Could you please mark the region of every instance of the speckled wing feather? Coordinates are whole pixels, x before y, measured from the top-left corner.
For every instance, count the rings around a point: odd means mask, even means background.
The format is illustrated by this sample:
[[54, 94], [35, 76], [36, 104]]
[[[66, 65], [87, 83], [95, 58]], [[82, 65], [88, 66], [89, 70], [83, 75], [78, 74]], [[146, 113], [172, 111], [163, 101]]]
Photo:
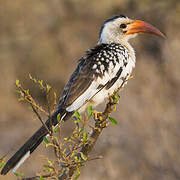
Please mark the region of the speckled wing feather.
[[129, 56], [126, 48], [125, 48], [119, 44], [101, 44], [86, 52], [86, 55], [82, 57], [79, 61], [79, 65], [78, 66], [70, 78], [69, 82], [66, 85], [61, 96], [58, 107], [62, 108], [69, 112], [71, 112], [78, 109], [93, 97], [105, 87], [107, 91], [112, 87], [121, 76], [127, 64], [127, 60]]
[[79, 61], [79, 65], [71, 76], [70, 79], [64, 88], [64, 89], [59, 101], [59, 107], [64, 108], [64, 109], [69, 106], [80, 96], [89, 88], [91, 84], [97, 77], [97, 74], [95, 77], [95, 70], [92, 70], [93, 60], [91, 59], [96, 58], [98, 52], [99, 52], [107, 46], [106, 44], [101, 44], [99, 45], [98, 45], [94, 48], [87, 51], [85, 56], [82, 57]]

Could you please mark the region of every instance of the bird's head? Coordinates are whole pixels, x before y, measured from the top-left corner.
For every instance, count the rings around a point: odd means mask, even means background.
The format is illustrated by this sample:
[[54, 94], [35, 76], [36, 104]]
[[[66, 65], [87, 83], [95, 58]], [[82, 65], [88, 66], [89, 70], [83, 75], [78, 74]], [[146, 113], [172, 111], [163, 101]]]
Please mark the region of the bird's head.
[[106, 20], [101, 28], [100, 35], [99, 43], [124, 43], [128, 42], [128, 40], [134, 37], [139, 33], [145, 33], [154, 34], [161, 37], [165, 38], [165, 35], [158, 30], [158, 29], [151, 25], [143, 21], [130, 19], [126, 16], [122, 15], [118, 15]]

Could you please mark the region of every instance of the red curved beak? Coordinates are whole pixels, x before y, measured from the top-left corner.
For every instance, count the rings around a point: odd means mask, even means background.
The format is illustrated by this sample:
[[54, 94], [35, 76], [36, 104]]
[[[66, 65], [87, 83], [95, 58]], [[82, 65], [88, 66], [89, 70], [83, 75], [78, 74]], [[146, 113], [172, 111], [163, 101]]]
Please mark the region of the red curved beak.
[[128, 29], [126, 33], [127, 35], [130, 34], [141, 33], [145, 33], [154, 34], [163, 38], [166, 38], [166, 36], [155, 27], [150, 24], [147, 23], [143, 21], [138, 20], [134, 20], [133, 23], [128, 25]]

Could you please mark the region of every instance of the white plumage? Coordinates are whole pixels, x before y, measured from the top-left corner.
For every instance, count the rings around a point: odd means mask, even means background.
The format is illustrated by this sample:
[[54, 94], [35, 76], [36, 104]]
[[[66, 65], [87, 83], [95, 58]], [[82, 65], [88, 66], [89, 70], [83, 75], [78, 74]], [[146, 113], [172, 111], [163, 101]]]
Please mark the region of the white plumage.
[[22, 164], [23, 164], [26, 159], [30, 156], [30, 151], [28, 151], [20, 160], [12, 170], [11, 173], [17, 172], [16, 171], [21, 165]]

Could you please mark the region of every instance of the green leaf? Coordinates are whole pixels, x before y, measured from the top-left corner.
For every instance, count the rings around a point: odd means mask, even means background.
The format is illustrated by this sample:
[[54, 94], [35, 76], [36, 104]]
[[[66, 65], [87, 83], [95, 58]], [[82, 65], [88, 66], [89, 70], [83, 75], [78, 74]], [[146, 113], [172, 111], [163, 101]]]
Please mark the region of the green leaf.
[[48, 145], [50, 143], [48, 139], [47, 140], [46, 135], [43, 139], [44, 143]]
[[71, 156], [72, 158], [75, 154], [75, 152], [72, 152]]
[[80, 166], [85, 166], [86, 165], [85, 162], [80, 162]]
[[16, 86], [19, 86], [19, 80], [16, 80]]
[[110, 117], [109, 116], [109, 120], [112, 124], [116, 126], [117, 124], [117, 122], [114, 118]]
[[51, 86], [47, 84], [46, 86], [47, 90], [48, 93], [51, 88]]
[[1, 162], [0, 163], [0, 170], [5, 164], [5, 162], [3, 161]]
[[14, 172], [14, 175], [18, 177], [24, 177], [24, 173], [22, 173]]
[[81, 151], [80, 153], [81, 157], [85, 162], [87, 159], [87, 158]]
[[92, 106], [89, 106], [87, 110], [88, 112], [88, 114], [91, 118], [93, 111]]
[[75, 160], [75, 162], [78, 162], [79, 160], [77, 156], [74, 156]]
[[76, 120], [74, 120], [74, 122], [75, 124], [80, 123], [80, 120], [78, 119]]
[[61, 116], [60, 113], [58, 113], [57, 118], [58, 122], [62, 121], [61, 120]]
[[29, 89], [28, 89], [25, 91], [28, 96], [29, 94]]
[[20, 173], [20, 176], [23, 177], [25, 176], [24, 173]]
[[20, 97], [21, 98], [18, 98], [19, 103], [20, 101], [24, 101], [24, 98]]
[[44, 167], [44, 171], [49, 172], [51, 172], [51, 169], [47, 167]]
[[77, 180], [80, 176], [80, 168], [77, 168], [76, 173], [74, 179]]
[[18, 177], [20, 175], [16, 172], [13, 173], [13, 174]]
[[84, 130], [84, 128], [80, 128], [79, 131], [80, 135]]
[[21, 91], [19, 90], [15, 90], [16, 93], [21, 94]]
[[74, 114], [77, 119], [82, 120], [82, 118], [79, 112], [77, 111], [75, 111]]
[[43, 176], [40, 176], [40, 180], [45, 180]]
[[85, 132], [83, 134], [83, 141], [87, 142], [88, 140], [88, 134], [89, 133]]
[[38, 83], [39, 83], [42, 88], [43, 86], [43, 80], [39, 80]]
[[114, 96], [114, 103], [118, 103], [120, 99], [119, 95], [116, 93]]
[[53, 133], [56, 133], [58, 131], [58, 127], [56, 127], [52, 125], [52, 129]]

